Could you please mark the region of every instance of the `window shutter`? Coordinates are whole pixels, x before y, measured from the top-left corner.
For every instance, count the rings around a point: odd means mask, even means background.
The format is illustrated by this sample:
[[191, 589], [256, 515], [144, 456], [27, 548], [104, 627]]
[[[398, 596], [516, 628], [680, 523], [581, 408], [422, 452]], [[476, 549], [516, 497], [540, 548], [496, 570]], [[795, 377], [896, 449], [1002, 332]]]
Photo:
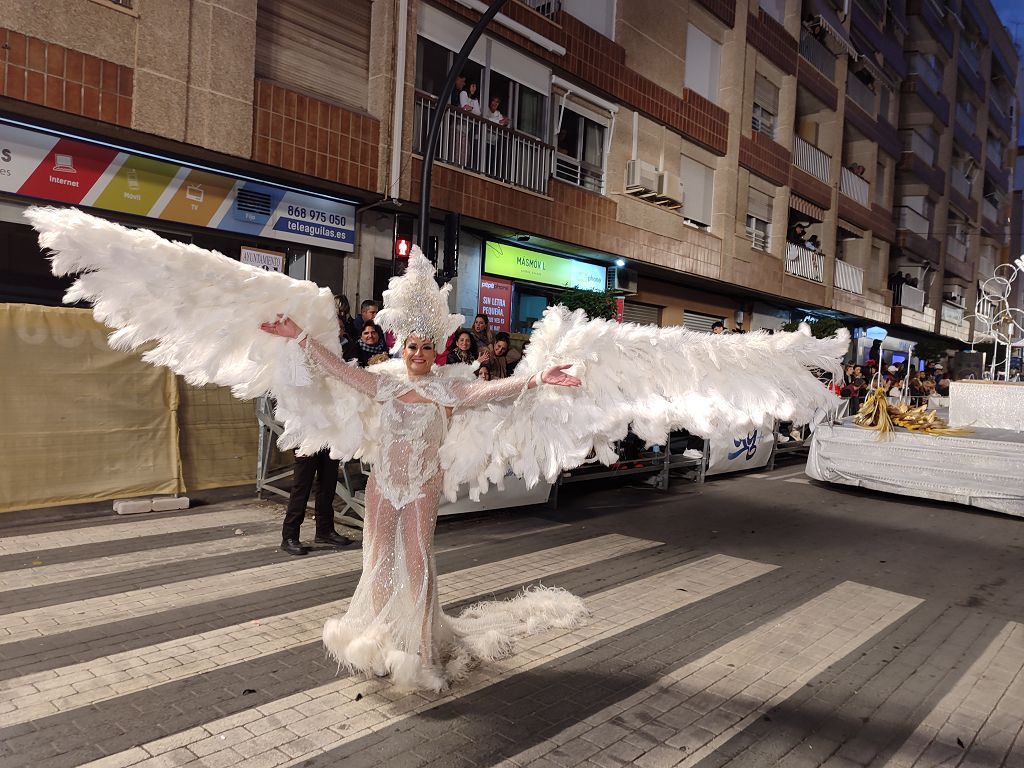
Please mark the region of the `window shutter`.
[[772, 198], [769, 196], [752, 188], [749, 190], [748, 209], [748, 214], [766, 222], [771, 222], [772, 218]]
[[368, 107], [368, 82], [371, 0], [351, 0], [342, 6], [329, 0], [260, 0], [257, 11], [256, 72], [257, 76], [329, 101], [365, 111]]
[[754, 102], [773, 115], [778, 115], [778, 103], [779, 91], [767, 78], [757, 73], [755, 77], [754, 98]]
[[724, 317], [714, 316], [694, 312], [684, 311], [684, 318], [683, 327], [691, 331], [711, 333], [714, 322], [724, 322]]
[[680, 178], [683, 191], [683, 217], [705, 225], [711, 225], [714, 170], [691, 158], [683, 156], [681, 162]]
[[662, 308], [657, 306], [625, 301], [623, 309], [623, 322], [628, 322], [643, 325], [650, 325], [661, 326], [661, 314]]

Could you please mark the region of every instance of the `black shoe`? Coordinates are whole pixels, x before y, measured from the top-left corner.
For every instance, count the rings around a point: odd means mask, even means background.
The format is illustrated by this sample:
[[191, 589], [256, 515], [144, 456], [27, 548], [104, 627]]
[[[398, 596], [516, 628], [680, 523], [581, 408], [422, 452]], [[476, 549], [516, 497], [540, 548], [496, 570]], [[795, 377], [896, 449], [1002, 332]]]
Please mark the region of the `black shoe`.
[[326, 544], [337, 547], [347, 547], [354, 543], [349, 537], [333, 532], [322, 534], [317, 534], [314, 540], [315, 543]]
[[291, 555], [305, 555], [308, 553], [308, 549], [295, 539], [287, 539], [282, 541], [281, 550]]

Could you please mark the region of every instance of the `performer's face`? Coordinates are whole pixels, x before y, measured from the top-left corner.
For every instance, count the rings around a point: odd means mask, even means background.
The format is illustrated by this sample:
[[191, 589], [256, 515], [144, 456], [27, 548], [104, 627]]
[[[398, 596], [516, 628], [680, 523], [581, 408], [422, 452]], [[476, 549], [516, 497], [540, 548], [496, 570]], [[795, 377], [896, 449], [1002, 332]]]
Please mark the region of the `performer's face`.
[[410, 375], [417, 376], [428, 374], [433, 366], [436, 356], [436, 350], [433, 341], [414, 336], [410, 336], [406, 341], [403, 350], [403, 359]]

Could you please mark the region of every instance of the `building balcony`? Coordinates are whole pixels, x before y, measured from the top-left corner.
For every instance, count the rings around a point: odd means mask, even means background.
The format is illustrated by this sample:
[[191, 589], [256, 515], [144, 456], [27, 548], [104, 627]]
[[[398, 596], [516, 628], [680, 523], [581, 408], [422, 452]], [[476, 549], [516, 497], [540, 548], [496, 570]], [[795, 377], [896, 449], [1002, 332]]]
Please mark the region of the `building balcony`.
[[561, 4], [560, 0], [517, 0], [533, 10], [550, 19], [555, 19], [561, 8]]
[[921, 134], [913, 130], [902, 132], [904, 150], [912, 153], [930, 167], [934, 167], [936, 160], [936, 150]]
[[837, 258], [835, 262], [834, 287], [842, 290], [861, 295], [863, 295], [864, 289], [864, 270]]
[[851, 73], [847, 78], [847, 96], [851, 99], [866, 113], [872, 117], [876, 117], [876, 95], [874, 91], [864, 83], [855, 75]]
[[983, 199], [981, 203], [981, 214], [983, 218], [985, 218], [994, 223], [998, 223], [998, 212], [996, 207], [988, 199]]
[[[456, 166], [470, 172], [479, 173], [501, 182], [542, 194], [546, 194], [552, 170], [553, 147], [531, 136], [446, 106], [438, 139], [436, 159], [440, 162]], [[415, 96], [413, 130], [413, 152], [422, 155], [424, 151], [429, 123], [438, 105], [437, 98], [419, 91]], [[598, 192], [603, 188], [603, 174], [601, 174]]]
[[894, 298], [894, 305], [919, 312], [923, 312], [925, 308], [926, 295], [924, 290], [908, 285], [901, 285]]
[[962, 195], [966, 198], [970, 198], [972, 193], [972, 185], [965, 175], [954, 169], [950, 175], [952, 189]]
[[927, 239], [930, 234], [930, 223], [928, 219], [917, 211], [907, 206], [900, 206], [896, 208], [898, 212], [897, 227], [900, 230], [905, 230], [911, 232], [919, 237]]
[[960, 58], [960, 62], [967, 67], [970, 73], [977, 77], [981, 76], [981, 64], [979, 54], [977, 51], [968, 45], [961, 44], [959, 50]]
[[990, 321], [995, 317], [999, 310], [995, 301], [987, 296], [983, 295], [977, 300], [975, 314], [981, 318], [985, 318]]
[[835, 55], [821, 42], [805, 29], [801, 33], [799, 51], [801, 56], [808, 61], [820, 72], [830, 80], [834, 80], [836, 59]]
[[915, 76], [919, 79], [936, 95], [942, 95], [943, 91], [942, 75], [934, 69], [930, 63], [918, 53], [911, 57], [909, 69], [911, 75]]
[[1008, 115], [1008, 109], [1001, 106], [993, 95], [989, 100], [988, 106], [989, 110], [989, 122], [990, 126], [994, 126], [1000, 130], [1007, 136], [1011, 136], [1012, 122]]
[[819, 252], [811, 250], [795, 243], [786, 242], [785, 273], [818, 283], [824, 283], [824, 256]]
[[948, 302], [943, 302], [941, 309], [941, 321], [958, 325], [963, 321], [964, 311], [962, 307]]
[[847, 168], [842, 168], [840, 180], [840, 192], [866, 208], [869, 207], [869, 185], [867, 181], [861, 177], [855, 174]]
[[947, 235], [947, 255], [948, 255], [960, 261], [965, 261], [967, 256], [967, 247], [966, 243], [951, 235]]
[[976, 112], [970, 111], [964, 107], [963, 103], [958, 103], [955, 110], [956, 121], [957, 125], [963, 129], [968, 136], [975, 136], [977, 132], [977, 117]]
[[826, 184], [830, 182], [830, 172], [831, 156], [798, 136], [794, 136], [793, 161], [797, 167]]

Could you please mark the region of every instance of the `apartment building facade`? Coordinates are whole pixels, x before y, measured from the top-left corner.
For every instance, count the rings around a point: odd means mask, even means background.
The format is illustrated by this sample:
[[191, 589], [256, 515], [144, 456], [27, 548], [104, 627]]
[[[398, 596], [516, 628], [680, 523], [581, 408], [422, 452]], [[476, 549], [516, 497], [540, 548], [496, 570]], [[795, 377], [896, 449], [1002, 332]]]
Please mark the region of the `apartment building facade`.
[[[454, 309], [470, 315], [485, 309], [500, 327], [523, 332], [566, 286], [615, 288], [622, 293], [625, 319], [705, 329], [717, 318], [744, 329], [777, 328], [794, 316], [824, 312], [860, 327], [884, 325], [895, 353], [924, 336], [968, 340], [978, 282], [1006, 258], [1017, 57], [987, 0], [964, 0], [956, 9], [928, 0], [678, 0], [509, 1], [474, 49], [463, 71], [477, 101], [440, 103], [441, 85], [457, 50], [486, 5], [478, 0], [196, 0], [188, 5], [145, 0], [56, 0], [42, 8], [3, 0], [0, 139], [15, 160], [0, 179], [0, 225], [7, 242], [5, 301], [56, 302], [60, 285], [49, 279], [18, 214], [38, 199], [86, 205], [108, 216], [320, 282], [356, 301], [380, 295], [394, 266], [396, 237], [416, 211], [428, 119], [444, 110], [433, 181], [433, 230], [439, 236], [444, 212], [462, 214]], [[817, 249], [796, 241], [815, 235]]]

